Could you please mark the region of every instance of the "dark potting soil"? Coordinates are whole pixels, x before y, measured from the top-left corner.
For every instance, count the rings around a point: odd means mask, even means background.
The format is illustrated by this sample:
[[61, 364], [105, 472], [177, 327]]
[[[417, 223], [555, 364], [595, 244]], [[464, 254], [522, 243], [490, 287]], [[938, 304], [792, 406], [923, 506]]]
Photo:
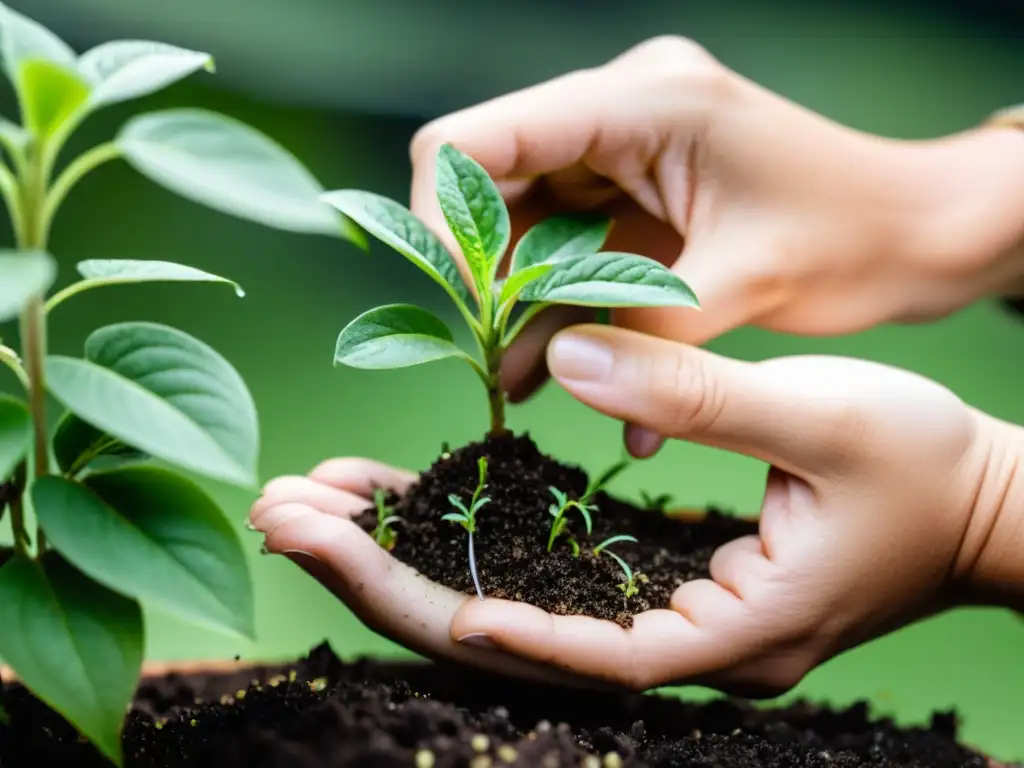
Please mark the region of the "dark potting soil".
[[[805, 703], [768, 711], [725, 699], [701, 705], [648, 695], [580, 692], [488, 677], [477, 671], [426, 664], [342, 663], [324, 644], [292, 667], [260, 667], [218, 676], [170, 676], [143, 683], [125, 727], [126, 768], [498, 768], [509, 765], [530, 768], [869, 768], [984, 768], [986, 759], [956, 743], [956, 718], [951, 714], [936, 714], [928, 728], [899, 728], [887, 719], [871, 720], [865, 704], [842, 710], [819, 709]], [[0, 725], [0, 767], [37, 768], [45, 765], [110, 768], [102, 758], [57, 716], [15, 684], [4, 693], [12, 725]]]
[[[467, 506], [478, 483], [478, 458], [488, 457], [486, 496], [492, 500], [478, 511], [474, 546], [480, 582], [485, 596], [526, 602], [558, 615], [583, 614], [631, 626], [635, 613], [668, 607], [673, 591], [685, 581], [709, 577], [708, 564], [716, 547], [757, 531], [757, 524], [709, 509], [703, 521], [684, 522], [599, 492], [594, 498], [593, 530], [590, 536], [576, 510], [569, 513], [569, 531], [580, 544], [581, 554], [576, 558], [565, 535], [559, 539], [550, 553], [546, 550], [552, 519], [548, 510], [553, 501], [552, 486], [577, 499], [586, 490], [588, 479], [585, 471], [542, 454], [528, 435], [492, 437], [442, 455], [401, 499], [389, 499], [402, 521], [394, 526], [397, 538], [391, 554], [432, 580], [460, 592], [475, 593], [467, 560], [467, 534], [461, 526], [440, 519], [453, 509], [448, 497], [455, 493]], [[593, 547], [617, 533], [635, 536], [639, 543], [622, 542], [608, 547], [645, 578], [637, 594], [627, 599], [618, 585], [624, 581], [621, 568], [608, 555], [592, 555]], [[368, 532], [376, 528], [377, 512], [373, 508], [357, 518], [357, 523]]]

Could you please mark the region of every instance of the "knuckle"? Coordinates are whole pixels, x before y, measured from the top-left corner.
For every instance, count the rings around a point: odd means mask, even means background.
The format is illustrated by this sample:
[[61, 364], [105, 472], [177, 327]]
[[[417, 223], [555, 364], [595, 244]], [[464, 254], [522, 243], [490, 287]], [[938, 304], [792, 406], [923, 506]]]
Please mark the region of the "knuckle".
[[679, 354], [663, 358], [658, 362], [652, 378], [661, 391], [660, 404], [668, 421], [677, 432], [691, 436], [698, 436], [711, 430], [719, 419], [723, 409], [723, 393], [709, 374], [706, 365], [695, 356]]
[[699, 65], [715, 60], [705, 48], [695, 41], [685, 36], [672, 34], [662, 34], [650, 38], [640, 43], [627, 51], [624, 57], [631, 60], [656, 65]]
[[416, 163], [433, 154], [441, 145], [445, 143], [448, 126], [445, 118], [439, 118], [423, 125], [414, 133], [409, 146], [409, 156], [412, 163]]

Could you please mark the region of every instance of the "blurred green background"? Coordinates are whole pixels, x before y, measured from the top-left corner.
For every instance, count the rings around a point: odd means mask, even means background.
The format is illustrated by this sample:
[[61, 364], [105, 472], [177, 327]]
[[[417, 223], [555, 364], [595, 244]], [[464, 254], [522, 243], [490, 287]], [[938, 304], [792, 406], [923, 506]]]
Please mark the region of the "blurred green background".
[[[202, 104], [248, 121], [290, 147], [330, 188], [365, 187], [404, 200], [409, 178], [407, 139], [426, 118], [577, 68], [598, 63], [651, 35], [669, 32], [695, 37], [734, 69], [803, 104], [858, 128], [901, 137], [933, 136], [966, 128], [996, 108], [1024, 100], [1024, 12], [1019, 2], [811, 3], [740, 0], [698, 3], [663, 0], [521, 0], [503, 5], [444, 0], [131, 0], [12, 0], [9, 5], [42, 20], [80, 49], [113, 37], [154, 38], [212, 52], [220, 74], [198, 77], [146, 102], [109, 110], [90, 120], [73, 143], [79, 149], [105, 137], [132, 111], [174, 104]], [[184, 202], [119, 165], [106, 167], [79, 186], [58, 218], [51, 248], [62, 262], [62, 284], [74, 280], [73, 262], [88, 258], [147, 258], [179, 261], [239, 280], [249, 294], [243, 301], [214, 286], [115, 288], [78, 297], [55, 315], [50, 344], [55, 352], [76, 354], [90, 329], [116, 320], [147, 319], [176, 325], [205, 339], [232, 360], [246, 378], [260, 408], [263, 437], [262, 477], [305, 472], [325, 456], [364, 455], [416, 469], [429, 465], [443, 440], [458, 445], [482, 435], [487, 414], [479, 384], [456, 362], [380, 374], [331, 367], [335, 334], [355, 314], [380, 302], [416, 300], [450, 318], [444, 296], [422, 273], [379, 246], [368, 257], [345, 243], [270, 231]], [[843, 704], [863, 697], [904, 721], [924, 721], [932, 710], [955, 707], [963, 714], [965, 738], [1006, 759], [1024, 759], [1024, 665], [1021, 661], [1024, 625], [1005, 611], [962, 610], [912, 627], [836, 659], [809, 676], [795, 693]], [[988, 304], [928, 327], [882, 329], [841, 340], [795, 339], [743, 328], [712, 344], [716, 352], [751, 360], [792, 353], [825, 352], [869, 358], [914, 370], [948, 385], [967, 401], [1001, 418], [1023, 423], [1024, 327]], [[259, 556], [260, 538], [241, 527], [252, 496], [211, 484], [244, 539], [257, 583], [258, 642], [246, 645], [150, 613], [148, 647], [151, 659], [294, 657], [326, 637], [344, 655], [407, 656], [363, 627], [339, 603], [283, 558]], [[671, 491], [684, 504], [714, 503], [749, 513], [758, 509], [765, 468], [755, 461], [677, 443], [622, 477], [616, 491]], [[545, 450], [593, 469], [619, 457], [620, 426], [583, 408], [554, 388], [511, 413], [511, 425], [531, 432]], [[3, 113], [13, 117], [9, 95], [4, 94]]]

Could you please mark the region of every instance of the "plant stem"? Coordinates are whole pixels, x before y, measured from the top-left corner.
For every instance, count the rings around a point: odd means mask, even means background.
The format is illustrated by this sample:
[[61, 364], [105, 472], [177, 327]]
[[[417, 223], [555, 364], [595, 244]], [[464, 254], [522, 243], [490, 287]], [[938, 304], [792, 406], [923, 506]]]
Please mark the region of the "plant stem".
[[27, 392], [30, 388], [30, 384], [28, 376], [17, 354], [10, 348], [0, 344], [0, 362], [8, 367], [16, 376]]
[[42, 216], [47, 228], [56, 211], [72, 188], [88, 173], [103, 163], [120, 157], [120, 150], [115, 144], [108, 142], [93, 148], [70, 163], [53, 184], [46, 198]]
[[475, 560], [474, 543], [473, 535], [471, 531], [468, 535], [468, 556], [471, 575], [475, 586], [478, 597], [481, 601], [485, 600], [480, 584]]
[[10, 500], [11, 522], [14, 544], [16, 550], [19, 554], [27, 556], [28, 554], [27, 542], [28, 538], [24, 520], [24, 512], [21, 494], [21, 490], [17, 488], [17, 494]]
[[496, 334], [488, 338], [485, 343], [487, 378], [486, 382], [488, 401], [491, 417], [490, 434], [495, 436], [509, 433], [505, 423], [505, 395], [502, 389], [500, 371], [504, 351]]

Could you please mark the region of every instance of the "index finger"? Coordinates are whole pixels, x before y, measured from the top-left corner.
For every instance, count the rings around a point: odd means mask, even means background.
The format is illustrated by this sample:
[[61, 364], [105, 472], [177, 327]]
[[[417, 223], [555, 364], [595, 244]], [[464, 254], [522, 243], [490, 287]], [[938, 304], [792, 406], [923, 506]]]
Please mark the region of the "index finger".
[[452, 253], [458, 254], [458, 249], [446, 226], [435, 192], [435, 164], [438, 151], [443, 144], [450, 144], [478, 162], [507, 196], [521, 192], [537, 177], [573, 165], [583, 157], [601, 122], [591, 116], [597, 100], [587, 82], [590, 72], [582, 70], [490, 100], [432, 121], [419, 130], [411, 142], [410, 155], [412, 166], [411, 210], [439, 237]]

